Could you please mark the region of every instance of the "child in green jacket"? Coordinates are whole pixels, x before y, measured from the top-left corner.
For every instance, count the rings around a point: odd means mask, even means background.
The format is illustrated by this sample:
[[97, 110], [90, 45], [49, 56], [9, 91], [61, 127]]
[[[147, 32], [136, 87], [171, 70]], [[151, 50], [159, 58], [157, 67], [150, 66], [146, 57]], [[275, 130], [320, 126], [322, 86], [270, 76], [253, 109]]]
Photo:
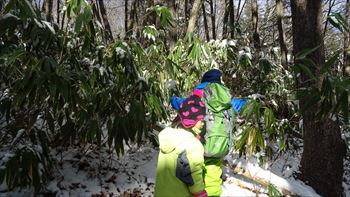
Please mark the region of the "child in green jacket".
[[157, 173], [154, 197], [170, 196], [183, 197], [189, 196], [202, 197], [207, 197], [203, 178], [204, 152], [203, 146], [199, 140], [200, 129], [204, 126], [203, 120], [205, 113], [205, 107], [198, 96], [193, 95], [189, 97], [182, 103], [178, 112], [178, 116], [181, 123], [175, 128], [165, 128], [159, 135], [159, 148], [160, 148], [157, 167]]

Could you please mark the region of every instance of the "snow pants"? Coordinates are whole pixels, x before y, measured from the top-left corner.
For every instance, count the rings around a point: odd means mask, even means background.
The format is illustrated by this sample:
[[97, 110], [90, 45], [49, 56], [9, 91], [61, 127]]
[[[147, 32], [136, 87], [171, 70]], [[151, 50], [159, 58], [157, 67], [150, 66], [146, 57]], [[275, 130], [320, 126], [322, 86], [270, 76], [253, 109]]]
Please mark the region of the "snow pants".
[[208, 194], [208, 196], [220, 196], [222, 191], [222, 186], [221, 188], [222, 181], [221, 177], [222, 173], [222, 168], [223, 158], [209, 158], [205, 157], [204, 160], [204, 175], [205, 189]]

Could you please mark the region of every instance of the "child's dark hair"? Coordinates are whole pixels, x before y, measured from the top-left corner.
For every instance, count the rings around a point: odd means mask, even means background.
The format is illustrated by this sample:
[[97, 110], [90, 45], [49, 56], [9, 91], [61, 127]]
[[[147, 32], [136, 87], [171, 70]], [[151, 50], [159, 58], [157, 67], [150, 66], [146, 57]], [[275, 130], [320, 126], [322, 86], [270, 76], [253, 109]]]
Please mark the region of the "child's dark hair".
[[178, 114], [172, 121], [171, 126], [173, 128], [178, 128], [187, 129], [182, 125], [181, 120]]

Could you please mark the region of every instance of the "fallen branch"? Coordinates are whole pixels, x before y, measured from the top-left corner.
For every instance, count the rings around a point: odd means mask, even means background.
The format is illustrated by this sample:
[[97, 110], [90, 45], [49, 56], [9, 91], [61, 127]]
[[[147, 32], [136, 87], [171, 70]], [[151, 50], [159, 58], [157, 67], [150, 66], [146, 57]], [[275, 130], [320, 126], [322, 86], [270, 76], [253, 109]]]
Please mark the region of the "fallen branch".
[[229, 184], [233, 184], [243, 189], [248, 190], [255, 193], [256, 194], [267, 194], [265, 190], [267, 190], [260, 184], [256, 185], [252, 183], [247, 182], [238, 178], [232, 177], [230, 177], [226, 179], [225, 183]]
[[242, 159], [238, 159], [231, 161], [233, 163], [229, 163], [229, 167], [236, 173], [243, 176], [248, 178], [266, 187], [270, 184], [273, 184], [283, 195], [288, 196], [320, 196], [313, 191], [311, 187], [308, 186], [293, 180], [287, 180], [274, 174], [271, 171], [265, 170], [258, 166], [248, 162]]

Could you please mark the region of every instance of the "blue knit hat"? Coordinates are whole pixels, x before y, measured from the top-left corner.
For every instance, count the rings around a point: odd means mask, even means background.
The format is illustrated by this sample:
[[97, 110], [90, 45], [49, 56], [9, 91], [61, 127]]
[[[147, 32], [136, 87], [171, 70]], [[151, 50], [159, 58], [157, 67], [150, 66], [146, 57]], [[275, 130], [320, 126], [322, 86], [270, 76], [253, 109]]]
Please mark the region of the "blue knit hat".
[[208, 71], [203, 75], [201, 82], [201, 83], [206, 82], [217, 83], [221, 84], [221, 76], [222, 74], [220, 70], [216, 69], [212, 69]]

